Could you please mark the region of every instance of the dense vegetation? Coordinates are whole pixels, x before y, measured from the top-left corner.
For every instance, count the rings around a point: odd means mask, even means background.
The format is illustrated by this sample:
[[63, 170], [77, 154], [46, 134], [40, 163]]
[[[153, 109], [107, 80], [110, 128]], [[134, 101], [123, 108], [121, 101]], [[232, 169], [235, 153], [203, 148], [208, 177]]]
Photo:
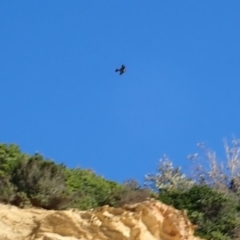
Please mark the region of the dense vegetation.
[[[158, 171], [153, 174], [147, 174], [145, 177], [146, 184], [142, 187], [135, 180], [131, 179], [122, 184], [112, 181], [107, 180], [96, 174], [91, 170], [77, 168], [71, 169], [62, 164], [57, 164], [39, 154], [30, 155], [22, 153], [19, 147], [15, 145], [0, 144], [0, 202], [11, 204], [24, 208], [33, 206], [48, 209], [57, 209], [76, 208], [84, 210], [104, 205], [108, 205], [117, 207], [127, 203], [141, 202], [148, 197], [154, 197], [169, 205], [173, 205], [176, 209], [186, 209], [189, 217], [192, 222], [197, 225], [196, 234], [206, 239], [223, 240], [240, 239], [240, 142], [235, 140], [230, 148], [225, 142], [226, 158], [226, 163], [220, 164], [214, 152], [208, 149], [202, 144], [199, 145], [202, 154], [193, 154], [188, 157], [192, 163], [193, 169], [192, 173], [187, 177], [181, 172], [181, 168], [174, 167], [172, 162], [165, 156], [160, 160]], [[199, 161], [203, 161], [202, 165]]]
[[44, 158], [39, 154], [35, 154], [31, 156], [22, 153], [17, 145], [12, 145], [0, 144], [0, 202], [9, 203], [21, 207], [26, 207], [30, 206], [39, 207], [47, 209], [60, 209], [71, 208], [88, 209], [107, 204], [111, 206], [119, 206], [125, 203], [132, 203], [144, 200], [151, 195], [150, 190], [140, 187], [136, 181], [130, 180], [122, 184], [112, 181], [107, 180], [95, 174], [92, 170], [76, 169], [70, 169], [62, 164], [57, 164], [50, 160]]

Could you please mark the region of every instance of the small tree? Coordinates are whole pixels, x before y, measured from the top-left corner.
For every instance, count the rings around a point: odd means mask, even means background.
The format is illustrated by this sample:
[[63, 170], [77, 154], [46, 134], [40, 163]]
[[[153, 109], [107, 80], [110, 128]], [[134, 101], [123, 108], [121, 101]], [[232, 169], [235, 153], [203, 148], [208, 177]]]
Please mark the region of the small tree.
[[179, 167], [175, 168], [172, 162], [166, 155], [162, 155], [164, 156], [159, 160], [159, 164], [157, 173], [152, 174], [150, 173], [145, 175], [145, 185], [148, 186], [155, 191], [170, 190], [179, 189], [186, 190], [190, 188], [194, 185], [194, 181], [189, 178], [188, 178], [181, 172], [181, 168]]
[[221, 191], [226, 192], [232, 191], [236, 192], [240, 192], [240, 139], [233, 139], [230, 146], [225, 139], [224, 142], [224, 147], [226, 158], [222, 163], [217, 157], [217, 153], [206, 147], [204, 143], [196, 144], [200, 150], [200, 154], [198, 153], [192, 154], [187, 157], [192, 163], [193, 169], [191, 177], [195, 180], [197, 184], [205, 185], [205, 184]]

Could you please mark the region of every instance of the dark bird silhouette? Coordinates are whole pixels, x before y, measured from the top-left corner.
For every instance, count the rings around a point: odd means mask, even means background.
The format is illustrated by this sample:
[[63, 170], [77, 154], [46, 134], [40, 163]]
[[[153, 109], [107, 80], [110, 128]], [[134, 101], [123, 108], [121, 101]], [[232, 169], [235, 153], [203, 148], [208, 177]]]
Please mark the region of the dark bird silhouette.
[[126, 67], [123, 65], [122, 64], [121, 68], [115, 70], [115, 72], [119, 72], [120, 76], [121, 75], [126, 71]]

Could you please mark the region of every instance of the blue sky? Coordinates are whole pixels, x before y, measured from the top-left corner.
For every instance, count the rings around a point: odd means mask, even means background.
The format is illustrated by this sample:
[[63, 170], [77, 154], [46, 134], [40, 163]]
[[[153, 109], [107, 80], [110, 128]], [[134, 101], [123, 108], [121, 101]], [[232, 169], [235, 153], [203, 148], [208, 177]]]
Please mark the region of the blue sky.
[[[231, 139], [232, 135], [240, 138], [240, 66], [240, 1], [162, 1], [158, 0], [146, 1], [52, 1], [0, 1], [0, 101], [1, 105], [0, 120], [0, 143], [16, 143], [25, 152], [32, 154], [37, 151], [59, 163], [63, 162], [69, 167], [91, 168], [104, 177], [121, 182], [132, 177], [142, 181], [145, 173], [156, 171], [159, 158], [165, 153], [176, 164], [188, 168], [186, 156], [196, 151], [196, 143], [203, 141], [218, 152], [222, 151], [222, 138]], [[113, 71], [123, 63], [127, 66], [127, 72], [121, 77]]]

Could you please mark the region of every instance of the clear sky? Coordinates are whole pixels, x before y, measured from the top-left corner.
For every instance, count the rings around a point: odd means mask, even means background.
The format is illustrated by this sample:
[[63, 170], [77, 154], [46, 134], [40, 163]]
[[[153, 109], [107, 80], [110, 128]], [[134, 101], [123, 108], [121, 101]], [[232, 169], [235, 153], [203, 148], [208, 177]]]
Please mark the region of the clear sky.
[[[196, 152], [196, 143], [203, 141], [218, 152], [222, 151], [222, 138], [231, 139], [233, 134], [240, 138], [240, 1], [211, 1], [207, 0], [169, 1], [154, 0], [150, 1], [135, 0], [127, 1], [108, 0], [100, 1], [62, 1], [58, 0], [44, 1], [13, 1], [1, 0], [0, 8], [0, 143], [16, 143], [25, 152], [32, 154], [37, 151], [46, 157], [65, 164], [69, 167], [91, 168], [104, 177], [121, 182], [131, 177], [141, 181], [146, 173], [155, 171], [160, 157], [166, 153], [177, 166], [187, 167], [186, 155]], [[128, 71], [120, 77], [114, 70], [125, 63]]]

